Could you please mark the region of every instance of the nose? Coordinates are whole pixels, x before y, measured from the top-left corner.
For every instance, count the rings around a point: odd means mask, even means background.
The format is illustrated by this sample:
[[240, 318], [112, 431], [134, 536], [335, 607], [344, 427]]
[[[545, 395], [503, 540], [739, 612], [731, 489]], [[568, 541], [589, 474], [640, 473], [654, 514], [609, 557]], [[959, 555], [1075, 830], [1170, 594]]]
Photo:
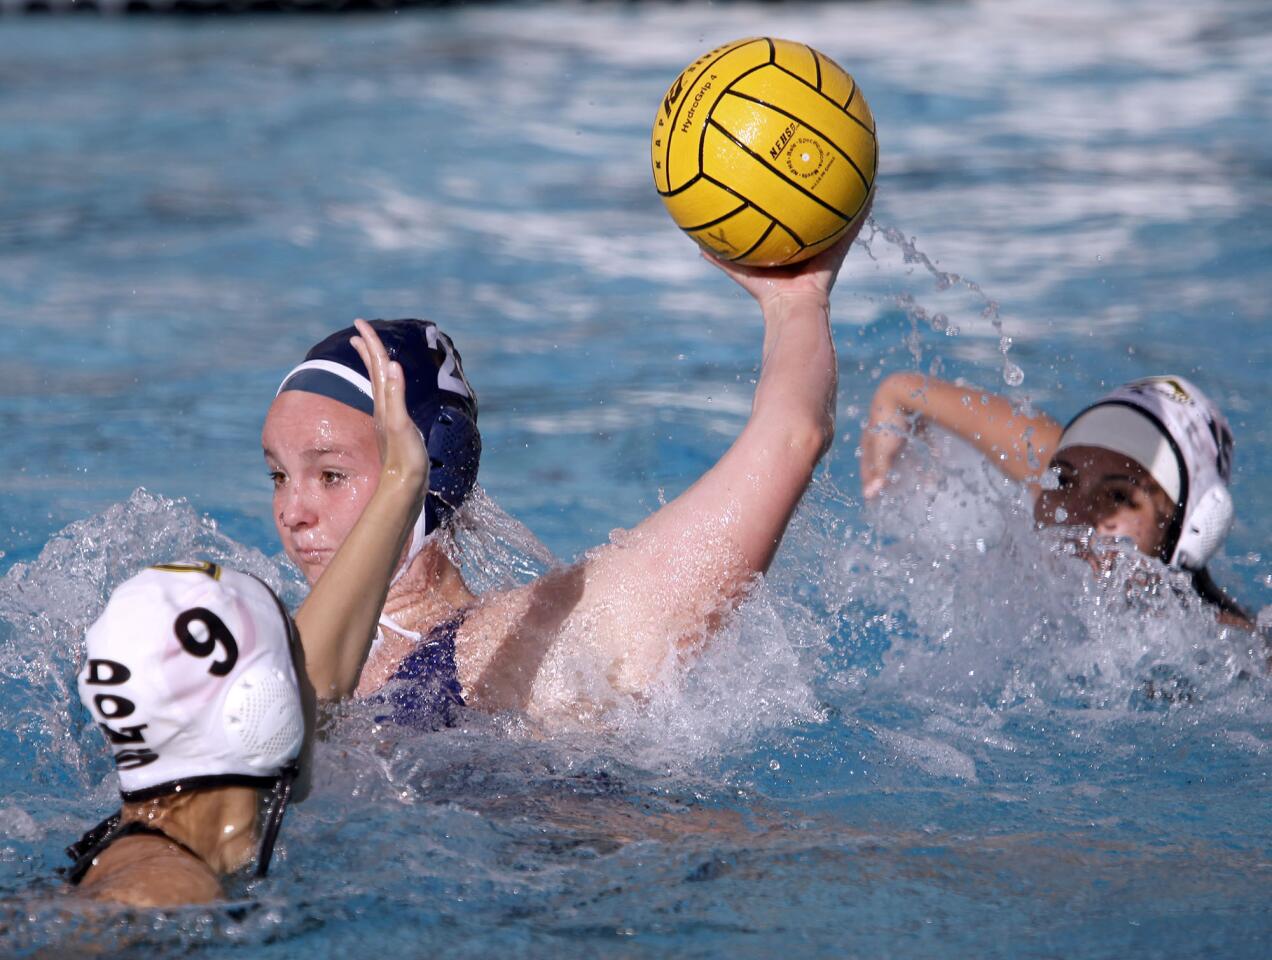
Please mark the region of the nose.
[[1045, 491], [1039, 501], [1039, 516], [1048, 522], [1063, 526], [1081, 526], [1094, 527], [1097, 522], [1094, 506], [1091, 497], [1075, 486], [1066, 489]]
[[301, 530], [313, 525], [317, 520], [318, 515], [311, 497], [307, 495], [301, 484], [295, 483], [286, 483], [275, 492], [275, 510], [277, 519], [280, 526], [289, 530]]

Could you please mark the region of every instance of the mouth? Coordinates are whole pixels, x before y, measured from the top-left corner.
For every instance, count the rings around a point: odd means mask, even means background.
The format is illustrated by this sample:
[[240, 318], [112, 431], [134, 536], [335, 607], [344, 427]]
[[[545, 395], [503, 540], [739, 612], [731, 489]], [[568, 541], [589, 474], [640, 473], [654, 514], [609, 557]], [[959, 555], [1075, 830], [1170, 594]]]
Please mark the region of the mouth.
[[326, 548], [294, 548], [294, 556], [297, 563], [306, 568], [325, 568], [334, 554], [334, 550]]

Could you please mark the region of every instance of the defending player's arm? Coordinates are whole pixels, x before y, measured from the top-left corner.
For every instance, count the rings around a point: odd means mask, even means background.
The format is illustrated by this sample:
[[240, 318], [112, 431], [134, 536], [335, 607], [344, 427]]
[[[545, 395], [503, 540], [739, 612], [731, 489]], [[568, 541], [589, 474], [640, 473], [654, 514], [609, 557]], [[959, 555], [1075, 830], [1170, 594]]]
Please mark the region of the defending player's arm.
[[320, 700], [348, 696], [355, 689], [382, 611], [392, 575], [428, 490], [429, 462], [420, 433], [406, 411], [404, 376], [399, 364], [390, 360], [373, 327], [360, 320], [355, 323], [360, 335], [352, 341], [368, 370], [374, 397], [374, 418], [382, 465], [376, 490], [361, 516], [295, 615], [305, 654], [306, 671]]
[[869, 422], [861, 437], [861, 478], [864, 495], [869, 498], [881, 492], [897, 455], [905, 444], [915, 417], [935, 424], [972, 444], [986, 459], [1008, 477], [1027, 484], [1036, 496], [1039, 478], [1050, 462], [1063, 427], [1044, 413], [1029, 417], [1015, 410], [1007, 398], [968, 386], [962, 386], [916, 373], [898, 373], [885, 378], [872, 399]]

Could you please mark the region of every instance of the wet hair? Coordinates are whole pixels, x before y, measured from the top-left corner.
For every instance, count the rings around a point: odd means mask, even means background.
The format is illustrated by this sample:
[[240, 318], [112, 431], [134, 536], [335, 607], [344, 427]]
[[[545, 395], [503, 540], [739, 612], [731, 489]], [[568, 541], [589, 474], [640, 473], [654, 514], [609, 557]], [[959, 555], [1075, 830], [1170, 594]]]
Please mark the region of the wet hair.
[[1256, 620], [1250, 613], [1216, 583], [1207, 568], [1192, 573], [1192, 585], [1203, 601], [1215, 608], [1217, 612], [1240, 618], [1248, 623], [1252, 629], [1256, 629]]

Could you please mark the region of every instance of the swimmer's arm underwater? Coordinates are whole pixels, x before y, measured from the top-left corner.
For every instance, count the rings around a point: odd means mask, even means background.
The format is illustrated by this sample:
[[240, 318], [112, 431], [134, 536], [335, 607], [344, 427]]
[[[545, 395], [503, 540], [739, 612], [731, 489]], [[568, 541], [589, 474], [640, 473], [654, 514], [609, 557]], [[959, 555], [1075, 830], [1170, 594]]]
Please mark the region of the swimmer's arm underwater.
[[1045, 414], [1027, 416], [1017, 411], [1006, 397], [914, 373], [896, 373], [885, 379], [873, 396], [868, 423], [861, 437], [861, 479], [864, 496], [871, 499], [883, 490], [893, 463], [906, 442], [913, 418], [929, 421], [970, 443], [995, 467], [1010, 478], [1027, 484], [1033, 496], [1040, 492], [1039, 481], [1050, 462], [1062, 432], [1061, 425]]
[[350, 695], [355, 689], [385, 601], [393, 571], [400, 560], [413, 525], [423, 505], [429, 478], [429, 462], [419, 431], [406, 411], [404, 375], [398, 362], [391, 361], [373, 327], [360, 320], [354, 323], [360, 335], [351, 340], [370, 373], [374, 402], [374, 418], [382, 465], [377, 489], [359, 519], [295, 615], [302, 642], [308, 676], [320, 700], [336, 699]]
[[760, 303], [764, 322], [761, 368], [750, 416], [739, 437], [715, 464], [687, 490], [629, 531], [621, 531], [576, 565], [504, 596], [476, 616], [516, 625], [515, 631], [483, 630], [505, 642], [465, 651], [469, 672], [480, 675], [479, 683], [466, 686], [482, 705], [505, 709], [533, 708], [533, 682], [546, 651], [558, 638], [610, 663], [606, 676], [614, 689], [627, 694], [643, 694], [669, 661], [706, 640], [772, 561], [790, 519], [834, 433], [837, 364], [829, 322], [829, 295], [855, 230], [830, 249], [793, 268], [758, 270], [712, 261]]

